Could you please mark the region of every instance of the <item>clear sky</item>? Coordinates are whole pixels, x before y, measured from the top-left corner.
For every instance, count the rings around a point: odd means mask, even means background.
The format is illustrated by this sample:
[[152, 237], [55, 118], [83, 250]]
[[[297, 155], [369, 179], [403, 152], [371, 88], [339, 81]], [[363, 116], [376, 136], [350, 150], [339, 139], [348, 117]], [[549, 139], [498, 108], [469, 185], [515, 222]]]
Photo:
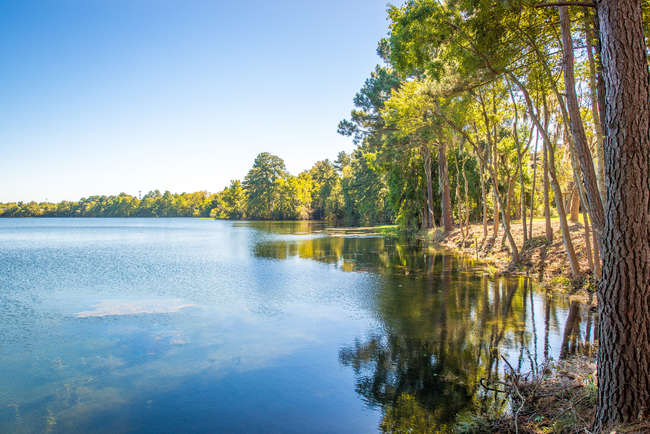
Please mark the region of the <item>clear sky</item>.
[[0, 202], [77, 200], [91, 195], [132, 194], [156, 189], [174, 192], [219, 191], [233, 179], [242, 179], [260, 152], [270, 152], [284, 159], [288, 170], [295, 175], [323, 159], [335, 159], [339, 150], [352, 151], [352, 141], [335, 133], [339, 120], [349, 117], [353, 98], [378, 62], [376, 43], [387, 34], [386, 1], [368, 0], [209, 1], [196, 0], [18, 0], [0, 2]]

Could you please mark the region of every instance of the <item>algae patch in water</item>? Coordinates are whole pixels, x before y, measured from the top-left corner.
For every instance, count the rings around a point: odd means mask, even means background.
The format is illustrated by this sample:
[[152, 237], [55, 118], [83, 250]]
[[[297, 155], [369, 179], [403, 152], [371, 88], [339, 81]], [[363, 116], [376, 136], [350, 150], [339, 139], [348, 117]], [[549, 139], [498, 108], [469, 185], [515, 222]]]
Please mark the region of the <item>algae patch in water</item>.
[[75, 316], [80, 318], [87, 317], [95, 317], [113, 315], [126, 315], [148, 313], [146, 314], [176, 312], [185, 307], [194, 306], [191, 304], [182, 304], [182, 300], [178, 299], [166, 299], [162, 300], [150, 299], [142, 300], [102, 300], [90, 307], [93, 309], [77, 313]]

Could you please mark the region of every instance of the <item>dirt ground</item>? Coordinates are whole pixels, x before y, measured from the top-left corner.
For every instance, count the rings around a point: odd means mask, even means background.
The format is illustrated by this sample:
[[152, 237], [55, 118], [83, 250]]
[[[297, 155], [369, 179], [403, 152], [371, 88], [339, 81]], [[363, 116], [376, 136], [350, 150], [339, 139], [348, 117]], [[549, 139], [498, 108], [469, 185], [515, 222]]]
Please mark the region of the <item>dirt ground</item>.
[[[487, 418], [482, 430], [466, 430], [473, 432], [536, 434], [561, 433], [565, 434], [591, 433], [595, 418], [597, 398], [597, 388], [596, 365], [593, 359], [584, 356], [580, 356], [566, 360], [548, 361], [538, 368], [537, 372], [523, 376], [513, 373], [494, 386], [504, 390], [511, 397], [512, 411], [501, 417]], [[650, 422], [646, 421], [624, 426], [612, 427], [603, 432], [622, 434], [646, 434], [650, 432]]]
[[[588, 305], [596, 304], [595, 292], [596, 280], [588, 265], [584, 226], [581, 222], [569, 222], [569, 228], [572, 240], [580, 265], [581, 273], [579, 278], [573, 279], [562, 237], [559, 220], [552, 220], [553, 242], [549, 244], [546, 239], [545, 222], [542, 218], [533, 222], [533, 237], [523, 246], [523, 230], [521, 221], [512, 221], [511, 231], [519, 250], [521, 264], [513, 264], [509, 245], [503, 229], [500, 224], [495, 239], [492, 222], [488, 222], [488, 234], [485, 238], [482, 223], [470, 223], [469, 233], [464, 239], [458, 224], [450, 233], [442, 234], [439, 229], [433, 233], [423, 234], [423, 238], [431, 239], [443, 246], [475, 257], [478, 249], [478, 259], [487, 267], [496, 267], [500, 272], [525, 273], [537, 277], [538, 281], [555, 289], [571, 294], [572, 298], [576, 298]], [[591, 236], [591, 247], [593, 252], [593, 240]]]

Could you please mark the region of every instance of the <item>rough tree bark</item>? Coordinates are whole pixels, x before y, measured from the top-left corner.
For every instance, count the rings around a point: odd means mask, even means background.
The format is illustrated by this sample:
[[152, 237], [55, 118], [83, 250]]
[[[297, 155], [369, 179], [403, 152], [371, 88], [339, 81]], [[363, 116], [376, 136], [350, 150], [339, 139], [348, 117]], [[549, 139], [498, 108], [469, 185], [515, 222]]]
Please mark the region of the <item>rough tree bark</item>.
[[614, 423], [633, 422], [650, 418], [650, 155], [650, 100], [649, 76], [640, 0], [599, 0], [598, 7], [606, 97], [606, 138], [604, 142], [606, 186], [608, 193], [603, 244], [603, 275], [598, 294], [599, 299], [598, 406], [596, 417], [596, 429], [601, 432]]

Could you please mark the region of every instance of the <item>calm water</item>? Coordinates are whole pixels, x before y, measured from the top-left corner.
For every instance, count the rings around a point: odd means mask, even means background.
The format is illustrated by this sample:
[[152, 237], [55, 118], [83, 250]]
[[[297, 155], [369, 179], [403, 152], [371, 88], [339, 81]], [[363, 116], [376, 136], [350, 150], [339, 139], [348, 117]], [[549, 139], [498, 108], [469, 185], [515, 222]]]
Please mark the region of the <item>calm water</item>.
[[591, 351], [595, 322], [590, 313], [536, 287], [529, 278], [505, 278], [474, 271], [472, 261], [397, 239], [352, 235], [330, 236], [325, 224], [313, 222], [248, 223], [193, 219], [0, 219], [0, 433], [370, 433], [453, 423], [457, 413], [486, 406], [490, 398], [477, 383], [482, 378], [497, 378], [503, 371], [503, 357], [526, 372], [546, 358]]

